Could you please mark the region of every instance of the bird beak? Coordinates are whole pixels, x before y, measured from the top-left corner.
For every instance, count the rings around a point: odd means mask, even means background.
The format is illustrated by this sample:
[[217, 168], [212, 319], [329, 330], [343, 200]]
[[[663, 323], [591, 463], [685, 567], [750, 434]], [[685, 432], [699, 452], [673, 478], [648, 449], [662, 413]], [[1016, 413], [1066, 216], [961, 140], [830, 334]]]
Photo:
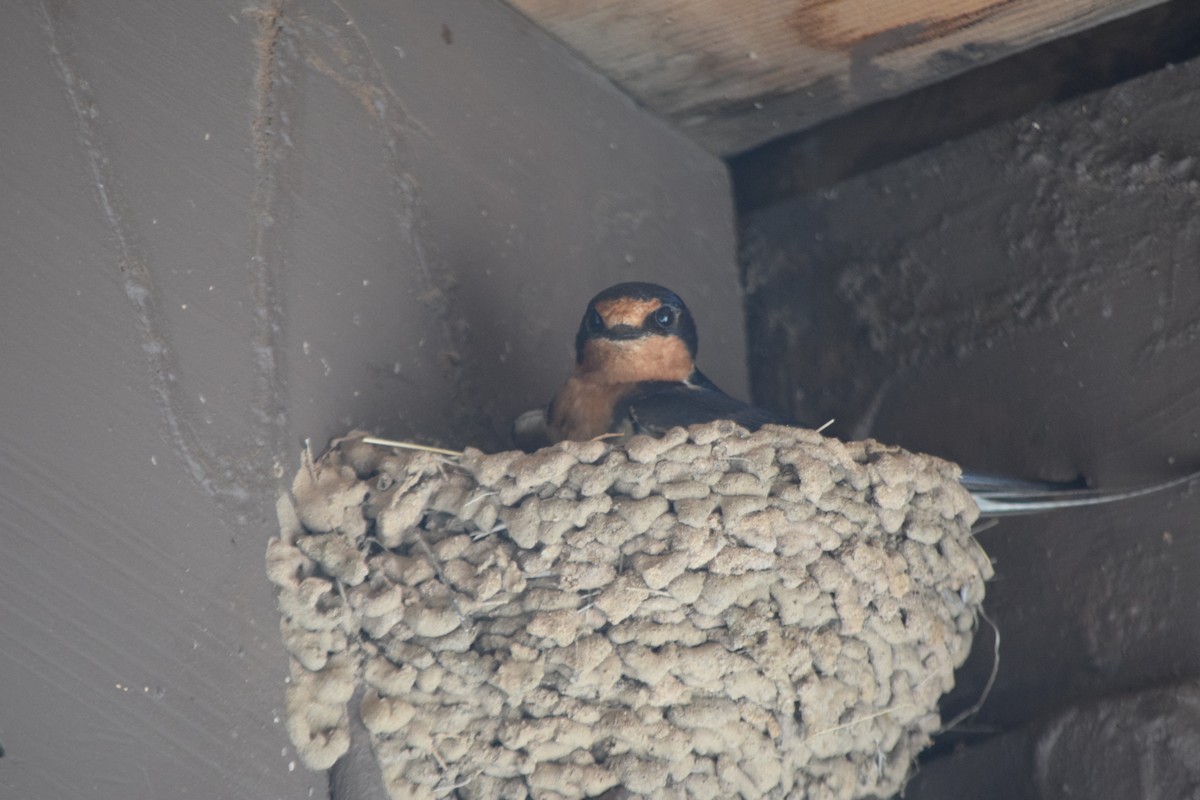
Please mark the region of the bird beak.
[[620, 340], [637, 338], [644, 334], [644, 331], [639, 328], [626, 324], [618, 324], [606, 330], [605, 334], [607, 338]]

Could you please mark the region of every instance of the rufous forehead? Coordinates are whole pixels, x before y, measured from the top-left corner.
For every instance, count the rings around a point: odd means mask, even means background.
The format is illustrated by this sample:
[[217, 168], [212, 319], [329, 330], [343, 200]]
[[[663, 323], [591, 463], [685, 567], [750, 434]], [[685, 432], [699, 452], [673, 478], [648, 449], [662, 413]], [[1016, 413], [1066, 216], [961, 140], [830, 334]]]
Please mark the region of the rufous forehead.
[[606, 327], [611, 327], [622, 324], [640, 328], [648, 315], [662, 305], [662, 300], [655, 298], [641, 299], [622, 297], [602, 301], [597, 303], [595, 308], [604, 320]]

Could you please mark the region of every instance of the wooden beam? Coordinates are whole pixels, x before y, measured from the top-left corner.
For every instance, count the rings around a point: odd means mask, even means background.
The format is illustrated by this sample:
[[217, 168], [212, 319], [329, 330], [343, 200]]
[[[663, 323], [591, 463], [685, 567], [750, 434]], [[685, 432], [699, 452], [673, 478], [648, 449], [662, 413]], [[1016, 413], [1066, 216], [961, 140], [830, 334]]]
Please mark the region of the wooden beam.
[[743, 151], [776, 137], [801, 130], [858, 108], [946, 78], [1054, 38], [1065, 36], [1159, 3], [1164, 0], [593, 0], [506, 0], [513, 6], [569, 45], [638, 101], [666, 118], [710, 151], [724, 156]]

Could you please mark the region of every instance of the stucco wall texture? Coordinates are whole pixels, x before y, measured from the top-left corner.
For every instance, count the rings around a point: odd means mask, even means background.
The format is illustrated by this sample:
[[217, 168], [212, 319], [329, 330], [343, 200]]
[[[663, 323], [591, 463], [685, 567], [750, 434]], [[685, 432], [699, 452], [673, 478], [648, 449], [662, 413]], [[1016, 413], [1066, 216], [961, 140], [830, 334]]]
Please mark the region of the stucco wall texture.
[[[1194, 59], [1021, 117], [743, 218], [742, 232], [754, 384], [759, 400], [813, 423], [836, 417], [840, 435], [867, 436], [952, 459], [971, 469], [1053, 480], [1084, 478], [1099, 487], [1133, 486], [1200, 468], [1200, 139], [1200, 62]], [[997, 568], [985, 607], [1000, 633], [998, 673], [994, 640], [985, 626], [944, 710], [946, 718], [986, 697], [983, 708], [946, 740], [963, 748], [952, 757], [926, 762], [905, 796], [919, 798], [1182, 797], [1193, 791], [1200, 777], [1200, 718], [1195, 695], [1200, 669], [1200, 537], [1200, 485], [1108, 506], [1007, 520], [977, 536]]]
[[397, 438], [497, 449], [514, 414], [544, 401], [570, 370], [573, 333], [588, 296], [617, 280], [650, 279], [677, 287], [702, 322], [705, 369], [733, 391], [744, 390], [743, 340], [727, 175], [722, 164], [674, 134], [498, 2], [436, 2], [92, 3], [46, 0], [0, 8], [0, 342], [0, 798], [295, 798], [327, 795], [326, 778], [300, 768], [281, 725], [287, 662], [262, 561], [278, 488], [308, 439], [318, 452], [333, 434], [358, 425]]

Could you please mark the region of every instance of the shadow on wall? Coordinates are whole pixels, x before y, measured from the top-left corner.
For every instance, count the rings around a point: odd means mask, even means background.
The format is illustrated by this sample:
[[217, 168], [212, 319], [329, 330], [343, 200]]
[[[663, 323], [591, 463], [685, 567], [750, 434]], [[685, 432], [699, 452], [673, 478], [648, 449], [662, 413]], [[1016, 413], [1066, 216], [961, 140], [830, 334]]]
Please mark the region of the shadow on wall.
[[[1066, 481], [1080, 475], [1101, 487], [1131, 485], [1189, 471], [1200, 463], [1200, 277], [1193, 255], [1200, 250], [1200, 174], [1194, 144], [1200, 131], [1200, 61], [1193, 60], [1003, 122], [905, 159], [840, 181], [807, 168], [816, 151], [853, 172], [856, 150], [839, 161], [832, 136], [818, 132], [809, 151], [800, 142], [735, 161], [740, 196], [757, 198], [740, 215], [754, 394], [757, 401], [815, 425], [835, 417], [840, 435], [869, 435], [996, 473]], [[907, 790], [906, 797], [988, 797], [1057, 797], [1069, 785], [1089, 797], [1176, 796], [1196, 779], [1194, 758], [1165, 754], [1163, 740], [1191, 740], [1194, 713], [1161, 713], [1166, 704], [1191, 709], [1200, 641], [1187, 611], [1200, 602], [1196, 493], [1185, 490], [1102, 510], [1062, 512], [1042, 518], [1007, 521], [979, 537], [997, 566], [986, 606], [1004, 638], [996, 681], [981, 711], [946, 741], [968, 746], [953, 758], [931, 758]], [[976, 702], [988, 681], [996, 656], [989, 636], [979, 636], [955, 692], [943, 706], [945, 719]], [[760, 195], [752, 181], [774, 162], [777, 174], [810, 176], [816, 188], [781, 199], [770, 184]], [[1152, 774], [1112, 766], [1152, 762], [1162, 768]], [[990, 795], [978, 778], [1001, 775]], [[1160, 13], [1197, 13], [1172, 3]], [[1093, 743], [1084, 757], [1074, 745]]]

